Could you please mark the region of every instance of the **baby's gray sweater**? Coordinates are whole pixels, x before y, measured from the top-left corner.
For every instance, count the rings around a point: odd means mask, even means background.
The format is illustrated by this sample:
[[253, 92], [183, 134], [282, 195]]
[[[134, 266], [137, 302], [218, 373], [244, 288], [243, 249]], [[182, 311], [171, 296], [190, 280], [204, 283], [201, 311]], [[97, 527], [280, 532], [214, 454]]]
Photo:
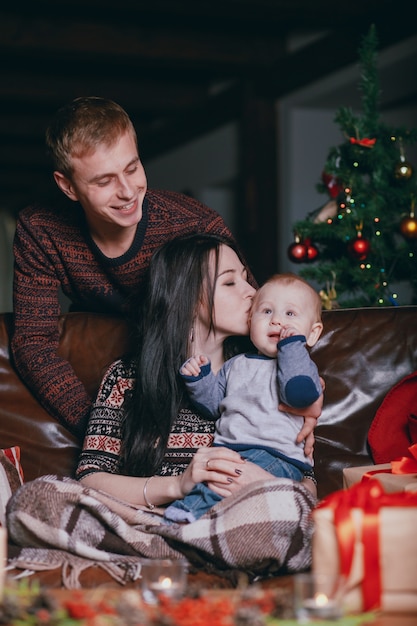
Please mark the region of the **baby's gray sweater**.
[[226, 362], [216, 376], [212, 371], [210, 363], [202, 367], [199, 377], [183, 376], [191, 400], [206, 418], [216, 420], [215, 443], [220, 445], [239, 444], [272, 448], [291, 458], [307, 463], [312, 463], [304, 454], [304, 443], [296, 443], [296, 438], [304, 422], [304, 418], [279, 411], [278, 406], [280, 400], [292, 405], [288, 400], [293, 400], [299, 389], [302, 402], [308, 400], [307, 404], [298, 404], [299, 407], [309, 406], [322, 392], [317, 367], [311, 359], [305, 344], [305, 337], [300, 335], [280, 341], [278, 345], [278, 369], [277, 360], [257, 354], [244, 354], [236, 356]]

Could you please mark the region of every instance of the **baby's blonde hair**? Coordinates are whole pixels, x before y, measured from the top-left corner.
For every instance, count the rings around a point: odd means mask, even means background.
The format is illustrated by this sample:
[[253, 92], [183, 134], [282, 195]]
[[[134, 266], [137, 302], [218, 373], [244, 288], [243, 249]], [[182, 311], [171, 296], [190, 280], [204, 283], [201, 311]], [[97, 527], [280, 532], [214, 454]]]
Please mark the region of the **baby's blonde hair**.
[[316, 317], [316, 321], [322, 321], [322, 304], [321, 299], [318, 293], [306, 280], [294, 273], [277, 273], [269, 277], [257, 291], [253, 297], [252, 308], [254, 308], [264, 286], [273, 283], [281, 283], [285, 285], [300, 284], [307, 288], [310, 294], [312, 299]]

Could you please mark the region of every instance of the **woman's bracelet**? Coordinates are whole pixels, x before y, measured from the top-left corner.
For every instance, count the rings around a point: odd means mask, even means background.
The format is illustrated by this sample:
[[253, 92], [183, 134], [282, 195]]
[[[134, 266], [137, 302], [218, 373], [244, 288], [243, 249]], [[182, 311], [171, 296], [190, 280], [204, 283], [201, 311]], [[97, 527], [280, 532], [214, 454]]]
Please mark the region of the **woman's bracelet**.
[[151, 503], [148, 499], [147, 494], [147, 488], [148, 484], [153, 477], [155, 476], [151, 476], [146, 479], [146, 480], [143, 487], [143, 498], [147, 508], [152, 511], [155, 507], [155, 505]]
[[317, 486], [317, 479], [316, 479], [313, 471], [311, 470], [307, 470], [309, 471], [304, 472], [303, 478], [309, 479], [310, 480]]

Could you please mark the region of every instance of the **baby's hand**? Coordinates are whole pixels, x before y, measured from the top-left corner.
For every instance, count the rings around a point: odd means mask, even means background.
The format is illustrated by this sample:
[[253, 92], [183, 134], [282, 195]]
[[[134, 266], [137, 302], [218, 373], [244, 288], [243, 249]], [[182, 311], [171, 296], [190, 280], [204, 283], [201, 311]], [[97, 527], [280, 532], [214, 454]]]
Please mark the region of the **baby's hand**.
[[201, 366], [205, 365], [205, 364], [209, 363], [209, 359], [204, 355], [198, 355], [190, 358], [185, 362], [180, 371], [181, 375], [192, 376], [198, 376], [201, 370]]
[[280, 340], [299, 334], [299, 330], [298, 332], [294, 327], [288, 326], [284, 326], [281, 328], [280, 335]]

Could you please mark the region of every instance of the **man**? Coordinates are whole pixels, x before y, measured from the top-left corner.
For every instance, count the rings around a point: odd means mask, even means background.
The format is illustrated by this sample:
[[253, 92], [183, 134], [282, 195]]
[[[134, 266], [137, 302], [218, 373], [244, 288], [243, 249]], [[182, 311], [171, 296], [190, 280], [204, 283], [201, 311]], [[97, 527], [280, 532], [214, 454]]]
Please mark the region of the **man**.
[[14, 243], [15, 266], [13, 291], [15, 328], [12, 344], [13, 355], [18, 372], [46, 410], [82, 439], [91, 403], [91, 399], [69, 363], [58, 356], [58, 319], [61, 312], [59, 295], [60, 289], [71, 300], [71, 309], [124, 315], [128, 314], [129, 296], [141, 286], [150, 259], [155, 249], [169, 239], [191, 232], [215, 232], [233, 238], [222, 219], [217, 213], [193, 199], [178, 193], [148, 190], [145, 171], [139, 157], [136, 133], [128, 115], [120, 106], [110, 100], [94, 97], [83, 97], [75, 100], [58, 111], [46, 133], [46, 142], [54, 164], [54, 179], [59, 188], [74, 204], [58, 208], [31, 206], [21, 212], [18, 219]]

